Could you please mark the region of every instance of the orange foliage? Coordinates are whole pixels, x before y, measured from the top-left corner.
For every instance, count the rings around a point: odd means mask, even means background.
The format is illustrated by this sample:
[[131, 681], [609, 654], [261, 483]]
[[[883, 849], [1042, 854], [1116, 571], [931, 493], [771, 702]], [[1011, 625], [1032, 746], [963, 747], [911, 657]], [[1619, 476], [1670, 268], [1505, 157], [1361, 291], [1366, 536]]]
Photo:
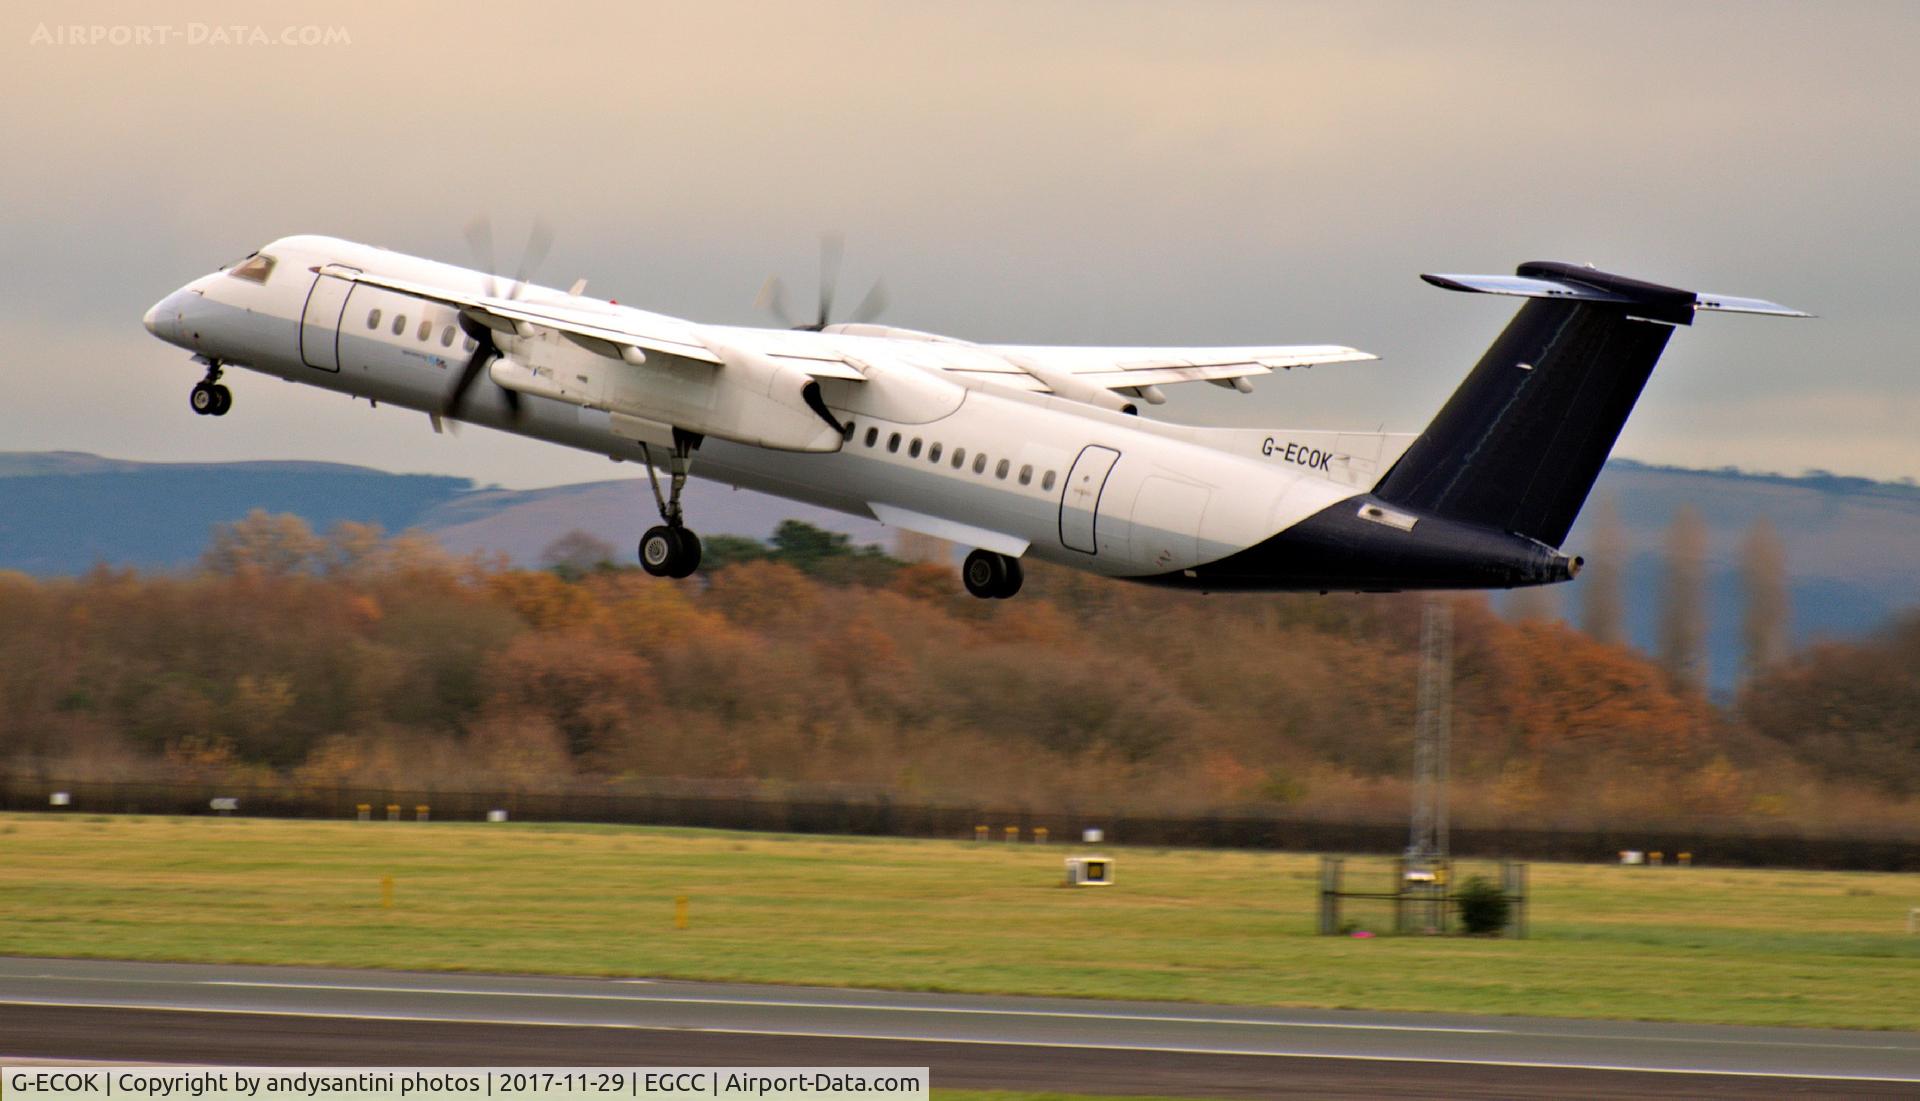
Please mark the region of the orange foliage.
[[[748, 561], [677, 583], [618, 568], [550, 573], [446, 556], [421, 537], [344, 524], [321, 538], [284, 518], [253, 517], [224, 529], [197, 576], [150, 576], [104, 569], [67, 581], [0, 575], [0, 758], [14, 766], [98, 775], [280, 774], [303, 783], [534, 789], [663, 777], [759, 786], [846, 784], [917, 801], [1185, 812], [1259, 804], [1293, 813], [1392, 818], [1406, 814], [1422, 596], [1198, 596], [1112, 582], [1035, 564], [1016, 600], [979, 602], [962, 594], [952, 568], [861, 558], [859, 570], [806, 574], [780, 561]], [[1838, 649], [1803, 656], [1755, 681], [1745, 706], [1775, 742], [1762, 742], [1697, 696], [1680, 694], [1645, 657], [1549, 622], [1505, 623], [1478, 597], [1455, 597], [1455, 814], [1527, 822], [1584, 813], [1640, 818], [1674, 811], [1793, 816], [1834, 797], [1773, 744], [1830, 760], [1850, 784], [1864, 777], [1821, 746], [1843, 745], [1920, 787], [1920, 771], [1883, 732], [1910, 728], [1920, 626], [1878, 650]]]

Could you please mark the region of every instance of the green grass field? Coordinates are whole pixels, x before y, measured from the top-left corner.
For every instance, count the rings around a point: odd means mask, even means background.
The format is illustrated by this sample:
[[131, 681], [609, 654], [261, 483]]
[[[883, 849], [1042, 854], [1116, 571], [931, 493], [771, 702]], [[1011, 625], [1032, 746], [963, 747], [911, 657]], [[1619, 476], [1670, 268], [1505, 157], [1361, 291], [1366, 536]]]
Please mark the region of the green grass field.
[[[1069, 847], [812, 837], [622, 827], [0, 815], [0, 954], [610, 975], [1262, 1004], [1903, 1029], [1920, 1029], [1920, 937], [1905, 934], [1906, 909], [1920, 904], [1920, 875], [1534, 865], [1531, 940], [1313, 936], [1318, 864], [1305, 855], [1115, 848], [1117, 885], [1076, 891], [1056, 886]], [[689, 898], [689, 928], [674, 928], [674, 897]], [[381, 907], [381, 876], [394, 877], [394, 906]]]

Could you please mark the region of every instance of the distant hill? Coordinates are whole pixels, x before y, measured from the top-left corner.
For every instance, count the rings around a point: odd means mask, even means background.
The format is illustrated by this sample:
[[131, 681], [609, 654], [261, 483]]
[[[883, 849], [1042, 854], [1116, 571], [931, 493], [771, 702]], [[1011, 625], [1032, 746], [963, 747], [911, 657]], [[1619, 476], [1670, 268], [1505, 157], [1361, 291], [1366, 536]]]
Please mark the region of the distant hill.
[[[1676, 512], [1690, 504], [1701, 513], [1709, 531], [1708, 563], [1710, 683], [1722, 689], [1732, 685], [1739, 675], [1742, 594], [1738, 557], [1743, 536], [1759, 516], [1770, 519], [1784, 545], [1790, 580], [1795, 646], [1816, 638], [1855, 635], [1874, 628], [1894, 614], [1920, 605], [1920, 487], [1819, 474], [1795, 477], [1659, 467], [1616, 459], [1608, 464], [1566, 546], [1572, 553], [1591, 552], [1598, 501], [1610, 500], [1618, 511], [1627, 540], [1628, 629], [1637, 645], [1651, 651], [1656, 643], [1666, 530]], [[1582, 581], [1559, 587], [1563, 617], [1578, 625]]]
[[[537, 564], [544, 549], [558, 536], [579, 529], [631, 554], [642, 531], [659, 521], [651, 490], [644, 478], [615, 480], [524, 491], [476, 490], [425, 510], [416, 521], [454, 552], [497, 551], [522, 564]], [[878, 522], [696, 479], [688, 482], [683, 499], [690, 525], [703, 534], [733, 534], [766, 540], [783, 520], [796, 519], [853, 536], [853, 542], [891, 545], [891, 533]]]
[[168, 569], [192, 563], [201, 554], [213, 524], [243, 516], [253, 508], [300, 514], [321, 529], [341, 520], [374, 521], [393, 531], [416, 525], [423, 512], [471, 491], [471, 481], [454, 477], [391, 474], [357, 466], [311, 462], [257, 462], [208, 464], [127, 462], [78, 453], [0, 453], [0, 568], [39, 574], [74, 574], [100, 563]]
[[[534, 564], [552, 539], [579, 528], [626, 550], [656, 515], [646, 481], [635, 478], [523, 491], [477, 488], [466, 478], [388, 473], [342, 464], [298, 462], [154, 464], [58, 453], [0, 453], [0, 568], [45, 575], [76, 574], [99, 562], [153, 569], [184, 568], [198, 557], [213, 523], [239, 518], [252, 508], [297, 513], [322, 530], [338, 520], [373, 521], [394, 532], [416, 526], [434, 534], [453, 551], [498, 550], [521, 564]], [[1797, 644], [1821, 635], [1844, 636], [1870, 630], [1899, 610], [1920, 606], [1920, 488], [1822, 474], [1794, 477], [1656, 467], [1615, 459], [1602, 474], [1594, 499], [1613, 501], [1628, 541], [1629, 626], [1637, 643], [1650, 649], [1655, 636], [1665, 530], [1676, 510], [1692, 503], [1709, 525], [1712, 683], [1724, 687], [1738, 674], [1738, 548], [1755, 517], [1769, 516], [1787, 549]], [[856, 543], [889, 543], [889, 531], [875, 522], [696, 480], [687, 489], [687, 505], [701, 532], [766, 538], [781, 520], [794, 518], [852, 535]], [[1590, 507], [1567, 541], [1569, 551], [1591, 553], [1595, 510]], [[1581, 580], [1556, 589], [1564, 617], [1578, 623]]]

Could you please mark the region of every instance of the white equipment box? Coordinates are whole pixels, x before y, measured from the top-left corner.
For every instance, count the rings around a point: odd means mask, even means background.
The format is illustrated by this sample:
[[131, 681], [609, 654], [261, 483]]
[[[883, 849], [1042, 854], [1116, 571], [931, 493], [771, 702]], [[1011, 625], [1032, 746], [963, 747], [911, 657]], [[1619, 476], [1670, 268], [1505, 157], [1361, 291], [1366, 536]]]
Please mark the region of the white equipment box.
[[1102, 856], [1087, 856], [1066, 858], [1066, 886], [1086, 886], [1109, 885], [1113, 882], [1113, 859]]

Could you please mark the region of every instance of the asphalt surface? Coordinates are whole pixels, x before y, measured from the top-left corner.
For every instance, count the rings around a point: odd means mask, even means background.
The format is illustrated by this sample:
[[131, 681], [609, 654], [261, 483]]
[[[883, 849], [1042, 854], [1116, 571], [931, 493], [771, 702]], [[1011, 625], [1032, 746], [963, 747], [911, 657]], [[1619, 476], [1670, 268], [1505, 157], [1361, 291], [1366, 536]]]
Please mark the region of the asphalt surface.
[[1559, 1097], [1920, 1096], [1920, 1035], [1434, 1014], [1397, 1014], [645, 981], [14, 958], [0, 958], [0, 1058], [321, 1065], [929, 1065], [935, 1086], [1216, 1097], [1337, 1096]]

